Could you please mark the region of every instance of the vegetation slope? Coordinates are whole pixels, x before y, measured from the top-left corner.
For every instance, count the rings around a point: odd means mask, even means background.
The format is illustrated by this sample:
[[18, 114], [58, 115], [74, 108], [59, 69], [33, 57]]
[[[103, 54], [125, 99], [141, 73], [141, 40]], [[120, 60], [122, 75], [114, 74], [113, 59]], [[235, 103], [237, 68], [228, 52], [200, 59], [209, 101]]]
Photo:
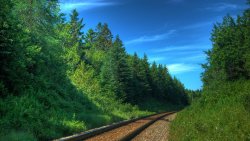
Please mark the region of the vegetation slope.
[[250, 10], [246, 9], [243, 14], [234, 19], [230, 16], [226, 16], [223, 20], [223, 22], [215, 25], [213, 30], [211, 39], [213, 43], [213, 48], [206, 52], [207, 56], [207, 63], [203, 65], [205, 71], [202, 75], [203, 82], [204, 84], [201, 97], [200, 98], [196, 98], [190, 106], [178, 114], [176, 119], [171, 126], [171, 140], [179, 141], [180, 140], [197, 140], [201, 141], [206, 140], [217, 141], [230, 140], [234, 141], [239, 140], [250, 140], [250, 79]]
[[175, 78], [171, 77], [166, 67], [155, 63], [149, 64], [146, 54], [141, 59], [137, 54], [131, 55], [127, 54], [119, 36], [113, 36], [107, 24], [99, 23], [95, 29], [90, 29], [85, 33], [82, 32], [84, 27], [83, 20], [78, 18], [78, 14], [76, 10], [72, 11], [69, 20], [65, 20], [65, 15], [60, 12], [59, 3], [55, 0], [0, 0], [0, 67], [0, 140], [22, 140], [26, 141], [35, 140], [50, 140], [120, 120], [134, 118], [156, 112], [170, 110], [175, 110], [184, 106], [188, 103], [186, 93], [183, 85]]

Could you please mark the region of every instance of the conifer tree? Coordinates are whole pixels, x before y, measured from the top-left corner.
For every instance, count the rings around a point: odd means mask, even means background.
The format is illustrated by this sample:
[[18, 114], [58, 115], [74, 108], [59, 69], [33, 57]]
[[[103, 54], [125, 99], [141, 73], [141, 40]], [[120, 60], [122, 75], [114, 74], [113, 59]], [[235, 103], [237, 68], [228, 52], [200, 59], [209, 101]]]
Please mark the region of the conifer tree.
[[72, 14], [70, 16], [70, 33], [72, 37], [72, 46], [77, 43], [79, 43], [79, 46], [82, 46], [83, 34], [82, 30], [84, 27], [83, 21], [82, 17], [81, 19], [78, 18], [79, 16], [78, 12], [77, 12], [75, 8], [72, 12]]
[[106, 23], [102, 24], [103, 23], [98, 23], [96, 30], [96, 39], [95, 46], [96, 48], [101, 50], [105, 50], [105, 51], [112, 47], [112, 42], [113, 36], [109, 28], [108, 29], [108, 25]]
[[132, 62], [131, 66], [132, 72], [132, 86], [133, 94], [133, 98], [130, 99], [134, 102], [137, 102], [141, 100], [142, 100], [143, 95], [143, 91], [140, 78], [141, 78], [140, 74], [141, 76], [140, 69], [141, 69], [139, 63], [140, 65], [140, 60], [137, 54], [135, 52], [134, 55], [132, 57]]
[[94, 43], [96, 40], [96, 33], [93, 29], [89, 29], [86, 34], [84, 38], [84, 48], [87, 49], [93, 48]]
[[142, 69], [144, 72], [144, 79], [143, 77], [144, 85], [144, 93], [147, 95], [145, 96], [150, 96], [152, 91], [151, 85], [150, 83], [151, 79], [150, 74], [150, 65], [148, 61], [148, 58], [146, 54], [144, 54], [143, 59], [141, 61], [142, 65]]
[[116, 38], [111, 49], [109, 50], [109, 54], [107, 60], [107, 61], [104, 65], [101, 73], [102, 73], [103, 82], [105, 83], [109, 83], [110, 87], [114, 87], [110, 89], [112, 89], [114, 90], [117, 97], [123, 100], [126, 100], [126, 95], [128, 95], [131, 93], [129, 83], [130, 85], [131, 76], [129, 68], [127, 62], [127, 55], [123, 46], [123, 44], [118, 35]]
[[153, 97], [156, 97], [158, 92], [158, 84], [157, 86], [158, 80], [158, 68], [156, 62], [154, 61], [152, 65], [150, 70], [150, 74], [152, 82], [151, 81], [152, 87], [151, 85], [152, 89], [152, 93]]

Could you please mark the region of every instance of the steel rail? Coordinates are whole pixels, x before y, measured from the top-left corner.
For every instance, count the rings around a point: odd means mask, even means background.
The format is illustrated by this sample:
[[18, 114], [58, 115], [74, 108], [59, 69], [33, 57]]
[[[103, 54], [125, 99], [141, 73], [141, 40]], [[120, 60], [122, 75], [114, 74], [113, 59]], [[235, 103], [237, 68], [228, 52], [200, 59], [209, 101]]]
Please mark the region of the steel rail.
[[[164, 114], [161, 116], [155, 119], [136, 129], [136, 130], [120, 139], [122, 141], [130, 140], [131, 139], [137, 135], [146, 128], [152, 124], [156, 121], [168, 115], [175, 113], [176, 112], [162, 112], [160, 113], [158, 113], [150, 115], [137, 118], [129, 120], [122, 121], [108, 125], [100, 127], [101, 128], [96, 128], [83, 132], [79, 133], [69, 136], [53, 140], [54, 141], [76, 141], [83, 140], [96, 136], [105, 132], [110, 131], [117, 128], [121, 127], [133, 122], [143, 119], [153, 116], [161, 114]], [[165, 114], [162, 113], [166, 113], [167, 114]]]

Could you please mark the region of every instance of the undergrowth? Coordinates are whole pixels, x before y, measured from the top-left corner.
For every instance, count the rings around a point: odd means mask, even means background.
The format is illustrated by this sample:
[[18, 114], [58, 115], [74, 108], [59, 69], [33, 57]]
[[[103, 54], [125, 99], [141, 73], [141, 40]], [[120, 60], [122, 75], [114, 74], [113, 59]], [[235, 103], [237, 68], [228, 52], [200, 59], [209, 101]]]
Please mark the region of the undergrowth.
[[217, 83], [210, 87], [204, 90], [203, 95], [200, 99], [195, 102], [189, 107], [179, 113], [176, 119], [171, 126], [171, 140], [176, 141], [191, 141], [195, 140], [202, 141], [206, 140], [209, 141], [223, 141], [250, 140], [250, 89], [250, 81], [236, 81], [238, 82]]

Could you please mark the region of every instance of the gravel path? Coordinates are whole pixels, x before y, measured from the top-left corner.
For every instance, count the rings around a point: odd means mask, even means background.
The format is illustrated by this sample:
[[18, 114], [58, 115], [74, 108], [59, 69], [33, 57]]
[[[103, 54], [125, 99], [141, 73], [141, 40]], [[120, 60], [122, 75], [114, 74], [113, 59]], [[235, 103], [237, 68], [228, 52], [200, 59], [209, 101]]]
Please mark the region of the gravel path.
[[157, 115], [153, 116], [143, 119], [131, 123], [120, 127], [110, 131], [105, 132], [97, 136], [95, 136], [91, 138], [87, 139], [87, 141], [115, 141], [119, 140], [126, 135], [130, 134], [131, 133], [137, 129], [138, 128], [144, 125], [158, 117], [164, 114], [159, 114], [161, 115]]
[[151, 125], [138, 135], [131, 141], [166, 141], [168, 140], [169, 128], [171, 121], [175, 119], [176, 114], [171, 114], [157, 121], [153, 124]]

